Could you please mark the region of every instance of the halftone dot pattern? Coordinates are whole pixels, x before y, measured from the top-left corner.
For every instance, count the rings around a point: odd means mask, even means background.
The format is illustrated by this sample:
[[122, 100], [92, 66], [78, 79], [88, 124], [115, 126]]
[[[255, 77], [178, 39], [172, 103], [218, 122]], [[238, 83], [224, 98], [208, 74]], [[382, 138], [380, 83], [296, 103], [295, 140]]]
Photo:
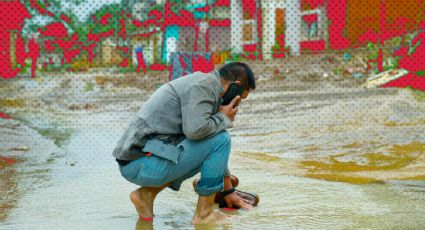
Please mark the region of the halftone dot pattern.
[[192, 187], [192, 178], [184, 182], [179, 192], [166, 189], [158, 195], [154, 207], [155, 215], [153, 223], [140, 221], [135, 208], [129, 199], [129, 193], [139, 187], [123, 178], [112, 152], [142, 106], [160, 86], [196, 71], [209, 72], [233, 61], [245, 62], [253, 70], [257, 86], [240, 105], [230, 132], [232, 147], [229, 163], [230, 172], [238, 177], [240, 182], [237, 189], [258, 194], [260, 198], [259, 206], [248, 212], [238, 211], [228, 224], [214, 226], [220, 229], [420, 229], [424, 225], [425, 189], [425, 42], [425, 0], [103, 0], [7, 0], [0, 3], [0, 229], [197, 229], [191, 224], [198, 198]]

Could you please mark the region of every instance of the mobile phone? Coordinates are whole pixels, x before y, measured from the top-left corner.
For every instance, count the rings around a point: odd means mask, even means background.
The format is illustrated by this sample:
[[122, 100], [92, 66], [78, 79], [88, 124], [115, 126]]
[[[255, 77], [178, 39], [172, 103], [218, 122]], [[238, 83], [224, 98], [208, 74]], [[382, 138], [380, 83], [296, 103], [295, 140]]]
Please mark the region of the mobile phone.
[[237, 95], [241, 96], [244, 90], [243, 86], [239, 85], [235, 83], [231, 83], [228, 88], [224, 95], [223, 96], [223, 100], [222, 105], [226, 105], [230, 104], [230, 103]]

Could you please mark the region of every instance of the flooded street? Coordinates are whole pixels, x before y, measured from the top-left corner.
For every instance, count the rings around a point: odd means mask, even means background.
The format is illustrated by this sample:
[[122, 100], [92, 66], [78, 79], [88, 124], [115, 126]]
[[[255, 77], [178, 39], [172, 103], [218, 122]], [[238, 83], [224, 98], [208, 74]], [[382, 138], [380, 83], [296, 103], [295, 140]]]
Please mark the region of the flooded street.
[[[230, 214], [235, 216], [229, 224], [217, 226], [203, 226], [198, 229], [268, 229], [421, 229], [425, 224], [425, 123], [425, 102], [418, 100], [409, 89], [362, 89], [359, 83], [353, 80], [329, 81], [321, 79], [310, 81], [288, 77], [284, 79], [273, 78], [258, 82], [259, 88], [242, 103], [231, 133], [233, 143], [230, 164], [231, 171], [240, 178], [240, 190], [258, 193], [260, 197], [260, 205], [249, 212], [241, 211]], [[121, 177], [111, 153], [134, 113], [152, 91], [132, 88], [106, 89], [94, 87], [93, 92], [84, 92], [84, 81], [72, 79], [68, 91], [45, 91], [34, 97], [35, 106], [5, 107], [13, 115], [27, 126], [55, 130], [55, 135], [41, 135], [50, 146], [48, 151], [31, 149], [14, 165], [0, 170], [12, 172], [8, 178], [12, 181], [9, 194], [15, 194], [7, 199], [14, 205], [1, 206], [1, 212], [8, 213], [1, 224], [1, 229], [44, 229], [48, 228], [77, 229], [195, 229], [190, 223], [196, 205], [197, 197], [191, 186], [191, 180], [186, 181], [178, 193], [166, 190], [158, 196], [153, 225], [137, 222], [137, 214], [128, 198], [129, 193], [137, 187]], [[33, 80], [28, 79], [22, 83], [28, 91]], [[51, 83], [38, 83], [54, 89]], [[60, 100], [50, 100], [59, 95], [63, 95]], [[79, 90], [73, 91], [72, 84]]]

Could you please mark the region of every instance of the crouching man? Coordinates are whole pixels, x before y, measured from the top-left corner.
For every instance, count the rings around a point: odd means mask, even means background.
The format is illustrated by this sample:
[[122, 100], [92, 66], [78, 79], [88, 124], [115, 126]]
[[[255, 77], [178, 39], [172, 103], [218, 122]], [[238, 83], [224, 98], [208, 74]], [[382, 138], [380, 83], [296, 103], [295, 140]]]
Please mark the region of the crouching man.
[[[219, 69], [208, 73], [196, 72], [162, 85], [142, 106], [135, 116], [114, 150], [113, 155], [116, 159], [122, 176], [127, 180], [142, 187], [130, 193], [130, 198], [142, 220], [153, 221], [153, 206], [156, 195], [167, 187], [178, 191], [183, 181], [201, 172], [201, 177], [194, 187], [199, 197], [192, 223], [197, 224], [215, 222], [223, 220], [227, 217], [219, 211], [214, 211], [214, 199], [217, 192], [223, 191], [227, 205], [250, 209], [250, 205], [233, 192], [228, 165], [229, 156], [231, 149], [231, 138], [226, 129], [233, 127], [232, 123], [237, 115], [239, 103], [248, 96], [251, 89], [255, 89], [256, 85], [253, 73], [249, 66], [244, 63], [235, 62], [226, 64]], [[223, 96], [232, 83], [242, 87], [244, 92], [232, 100], [228, 105], [222, 106]]]

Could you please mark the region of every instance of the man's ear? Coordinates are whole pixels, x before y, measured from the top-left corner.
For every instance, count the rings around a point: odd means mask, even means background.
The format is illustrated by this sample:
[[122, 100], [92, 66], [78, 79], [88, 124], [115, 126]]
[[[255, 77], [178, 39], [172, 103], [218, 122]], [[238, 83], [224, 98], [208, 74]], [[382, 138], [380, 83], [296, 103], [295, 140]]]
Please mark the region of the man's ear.
[[240, 86], [242, 84], [241, 81], [235, 81], [236, 84]]

